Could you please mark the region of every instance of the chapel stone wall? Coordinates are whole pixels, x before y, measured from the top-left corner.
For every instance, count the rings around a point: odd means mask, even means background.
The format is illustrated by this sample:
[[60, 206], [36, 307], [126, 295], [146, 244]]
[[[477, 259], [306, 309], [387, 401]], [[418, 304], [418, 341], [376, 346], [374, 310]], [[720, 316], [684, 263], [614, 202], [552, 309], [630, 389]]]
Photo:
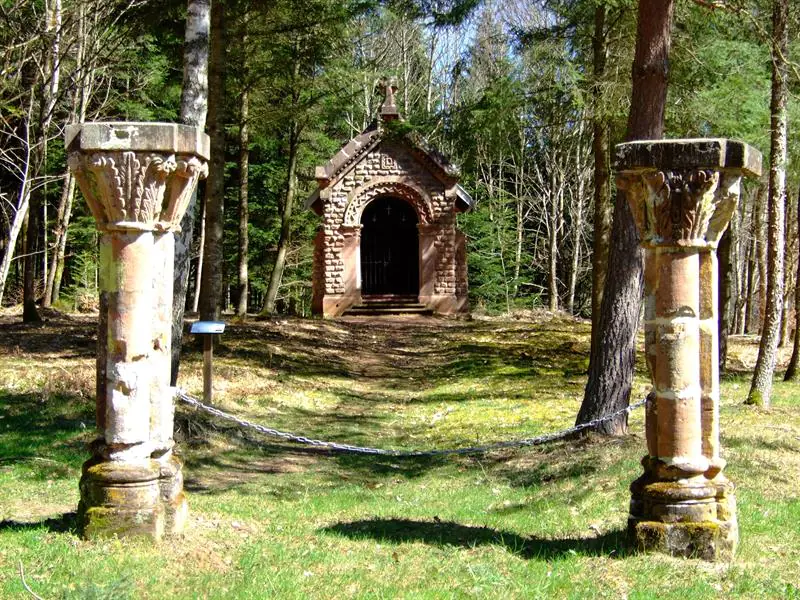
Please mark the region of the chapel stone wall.
[[[358, 251], [361, 212], [370, 201], [381, 196], [401, 197], [413, 205], [418, 217], [420, 236], [420, 301], [443, 313], [455, 312], [466, 309], [466, 266], [460, 273], [456, 263], [458, 251], [454, 196], [455, 184], [447, 185], [433, 175], [422, 161], [401, 144], [384, 141], [374, 148], [325, 193], [322, 230], [323, 238], [318, 249], [321, 255], [318, 264], [322, 265], [319, 278], [315, 275], [315, 289], [323, 289], [326, 297], [322, 311], [327, 316], [336, 316], [360, 300], [357, 271], [359, 262], [354, 253]], [[462, 260], [466, 259], [462, 247]]]

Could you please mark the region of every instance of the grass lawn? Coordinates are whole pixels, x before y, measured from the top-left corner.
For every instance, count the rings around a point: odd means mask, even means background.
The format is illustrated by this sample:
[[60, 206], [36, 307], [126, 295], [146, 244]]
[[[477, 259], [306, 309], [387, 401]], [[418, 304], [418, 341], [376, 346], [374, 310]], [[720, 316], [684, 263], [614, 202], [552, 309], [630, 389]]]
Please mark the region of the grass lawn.
[[[185, 468], [191, 515], [184, 535], [156, 545], [118, 540], [85, 542], [74, 533], [78, 478], [94, 431], [94, 319], [52, 313], [44, 327], [22, 326], [17, 315], [0, 316], [0, 598], [31, 598], [20, 577], [41, 598], [144, 599], [181, 598], [530, 598], [800, 598], [800, 386], [776, 381], [771, 410], [743, 406], [756, 349], [753, 339], [733, 338], [729, 365], [736, 370], [723, 380], [722, 443], [729, 478], [736, 482], [741, 543], [734, 563], [718, 564], [633, 553], [624, 542], [630, 482], [640, 474], [644, 443], [642, 410], [631, 415], [630, 435], [622, 439], [589, 438], [473, 457], [406, 459], [345, 455], [282, 443], [179, 406], [176, 437]], [[571, 426], [582, 398], [589, 345], [588, 323], [533, 313], [524, 319], [335, 321], [287, 319], [229, 325], [215, 356], [215, 402], [224, 409], [265, 425], [328, 440], [399, 449], [473, 445], [536, 435]], [[187, 339], [180, 382], [192, 395], [202, 394], [201, 353]], [[643, 370], [634, 385], [637, 400], [647, 388]]]

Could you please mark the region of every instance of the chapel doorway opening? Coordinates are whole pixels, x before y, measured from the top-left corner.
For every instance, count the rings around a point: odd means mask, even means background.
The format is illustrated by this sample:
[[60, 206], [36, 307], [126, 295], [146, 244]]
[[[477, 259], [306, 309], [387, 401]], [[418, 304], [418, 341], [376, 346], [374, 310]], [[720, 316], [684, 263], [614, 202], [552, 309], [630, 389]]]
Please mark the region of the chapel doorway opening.
[[397, 197], [385, 196], [376, 198], [367, 205], [363, 211], [361, 219], [362, 227], [360, 249], [362, 296], [419, 296], [419, 248], [418, 219], [415, 209], [407, 202]]

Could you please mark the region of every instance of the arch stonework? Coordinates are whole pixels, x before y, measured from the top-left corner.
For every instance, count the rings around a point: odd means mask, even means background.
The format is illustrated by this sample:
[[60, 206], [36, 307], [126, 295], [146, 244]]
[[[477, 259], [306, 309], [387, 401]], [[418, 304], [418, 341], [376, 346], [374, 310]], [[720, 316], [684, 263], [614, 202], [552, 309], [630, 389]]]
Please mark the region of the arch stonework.
[[368, 182], [352, 190], [347, 197], [347, 203], [344, 214], [343, 225], [347, 227], [360, 225], [361, 215], [365, 207], [374, 199], [381, 196], [390, 196], [400, 198], [410, 203], [416, 212], [421, 225], [426, 225], [431, 223], [433, 219], [433, 210], [430, 195], [418, 186], [401, 176], [384, 176], [373, 178]]

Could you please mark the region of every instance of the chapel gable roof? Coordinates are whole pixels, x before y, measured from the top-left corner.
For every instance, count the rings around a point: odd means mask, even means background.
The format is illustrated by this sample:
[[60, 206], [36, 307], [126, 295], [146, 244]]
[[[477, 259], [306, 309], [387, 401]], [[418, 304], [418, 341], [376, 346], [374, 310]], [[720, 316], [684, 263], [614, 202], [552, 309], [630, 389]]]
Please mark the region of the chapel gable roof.
[[[448, 160], [442, 153], [430, 146], [422, 136], [415, 132], [399, 133], [388, 123], [402, 119], [397, 108], [394, 95], [398, 87], [390, 81], [384, 85], [385, 99], [379, 111], [380, 120], [374, 121], [371, 125], [341, 148], [325, 165], [317, 166], [315, 172], [318, 188], [306, 201], [306, 208], [315, 208], [316, 212], [320, 212], [315, 205], [319, 197], [319, 191], [334, 185], [346, 175], [384, 140], [391, 140], [400, 144], [438, 179], [448, 186], [456, 185], [460, 176], [460, 169]], [[472, 208], [474, 202], [469, 194], [458, 184], [457, 196], [464, 210]]]

